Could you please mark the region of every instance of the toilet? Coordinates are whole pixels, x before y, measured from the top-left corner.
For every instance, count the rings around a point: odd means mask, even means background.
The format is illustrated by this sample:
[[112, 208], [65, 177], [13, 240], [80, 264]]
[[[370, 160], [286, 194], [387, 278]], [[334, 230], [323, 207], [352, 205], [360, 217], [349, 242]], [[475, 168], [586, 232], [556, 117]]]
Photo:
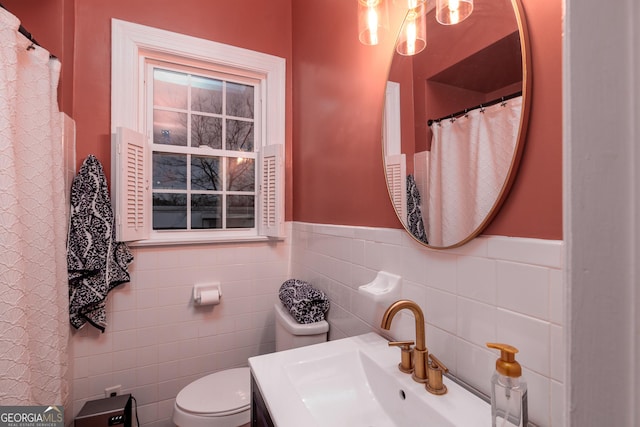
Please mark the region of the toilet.
[[[243, 367], [221, 371], [208, 375], [189, 384], [178, 393], [174, 407], [173, 416], [173, 422], [179, 427], [249, 427], [251, 401], [250, 378], [250, 368]], [[280, 351], [323, 342], [327, 340], [329, 326], [326, 320], [309, 324], [298, 324], [281, 303], [277, 302], [275, 306], [276, 332], [276, 351]]]

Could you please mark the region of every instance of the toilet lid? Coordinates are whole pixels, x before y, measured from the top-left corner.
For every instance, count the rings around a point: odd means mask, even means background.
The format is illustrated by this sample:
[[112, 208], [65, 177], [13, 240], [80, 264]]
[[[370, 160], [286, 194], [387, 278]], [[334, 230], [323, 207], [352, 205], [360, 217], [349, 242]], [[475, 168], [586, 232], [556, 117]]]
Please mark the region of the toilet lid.
[[193, 382], [180, 391], [176, 398], [176, 403], [182, 410], [197, 414], [226, 415], [237, 413], [249, 408], [251, 399], [250, 386], [250, 368], [246, 367], [221, 371], [208, 375]]

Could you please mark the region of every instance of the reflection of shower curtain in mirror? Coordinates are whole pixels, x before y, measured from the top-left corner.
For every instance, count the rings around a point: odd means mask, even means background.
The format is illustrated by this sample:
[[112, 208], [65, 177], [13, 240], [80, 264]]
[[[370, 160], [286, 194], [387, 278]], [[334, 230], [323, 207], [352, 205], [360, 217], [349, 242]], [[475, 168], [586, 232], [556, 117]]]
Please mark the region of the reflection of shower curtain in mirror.
[[453, 121], [445, 120], [431, 126], [433, 134], [430, 161], [430, 185], [428, 197], [429, 214], [427, 227], [430, 244], [437, 246], [450, 246], [461, 241], [478, 228], [496, 201], [505, 182], [513, 156], [519, 127], [522, 104], [522, 97], [517, 97], [507, 101], [504, 107], [500, 102], [483, 110], [477, 109], [469, 112], [467, 117], [460, 117]]

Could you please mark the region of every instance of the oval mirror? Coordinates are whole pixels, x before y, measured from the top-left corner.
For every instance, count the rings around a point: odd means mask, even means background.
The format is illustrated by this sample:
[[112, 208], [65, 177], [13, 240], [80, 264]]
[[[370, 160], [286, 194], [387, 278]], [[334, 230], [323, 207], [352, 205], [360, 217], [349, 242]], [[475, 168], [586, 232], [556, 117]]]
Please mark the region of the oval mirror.
[[528, 120], [531, 80], [528, 39], [521, 0], [476, 1], [473, 12], [467, 19], [455, 25], [442, 25], [436, 21], [434, 7], [426, 2], [427, 47], [415, 56], [404, 56], [394, 52], [388, 79], [383, 124], [383, 156], [389, 194], [397, 214], [405, 228], [416, 240], [432, 248], [444, 249], [460, 246], [478, 235], [496, 214], [505, 198], [514, 179], [523, 148]]

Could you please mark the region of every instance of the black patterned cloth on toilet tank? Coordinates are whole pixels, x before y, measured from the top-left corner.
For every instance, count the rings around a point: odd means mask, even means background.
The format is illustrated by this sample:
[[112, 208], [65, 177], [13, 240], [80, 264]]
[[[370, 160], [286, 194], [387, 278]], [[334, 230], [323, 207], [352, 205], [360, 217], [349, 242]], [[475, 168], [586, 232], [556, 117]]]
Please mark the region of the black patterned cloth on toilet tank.
[[324, 292], [315, 288], [307, 282], [296, 279], [289, 279], [282, 284], [279, 291], [279, 298], [283, 305], [297, 322], [303, 324], [309, 324], [325, 320], [325, 314], [329, 308], [329, 301]]

